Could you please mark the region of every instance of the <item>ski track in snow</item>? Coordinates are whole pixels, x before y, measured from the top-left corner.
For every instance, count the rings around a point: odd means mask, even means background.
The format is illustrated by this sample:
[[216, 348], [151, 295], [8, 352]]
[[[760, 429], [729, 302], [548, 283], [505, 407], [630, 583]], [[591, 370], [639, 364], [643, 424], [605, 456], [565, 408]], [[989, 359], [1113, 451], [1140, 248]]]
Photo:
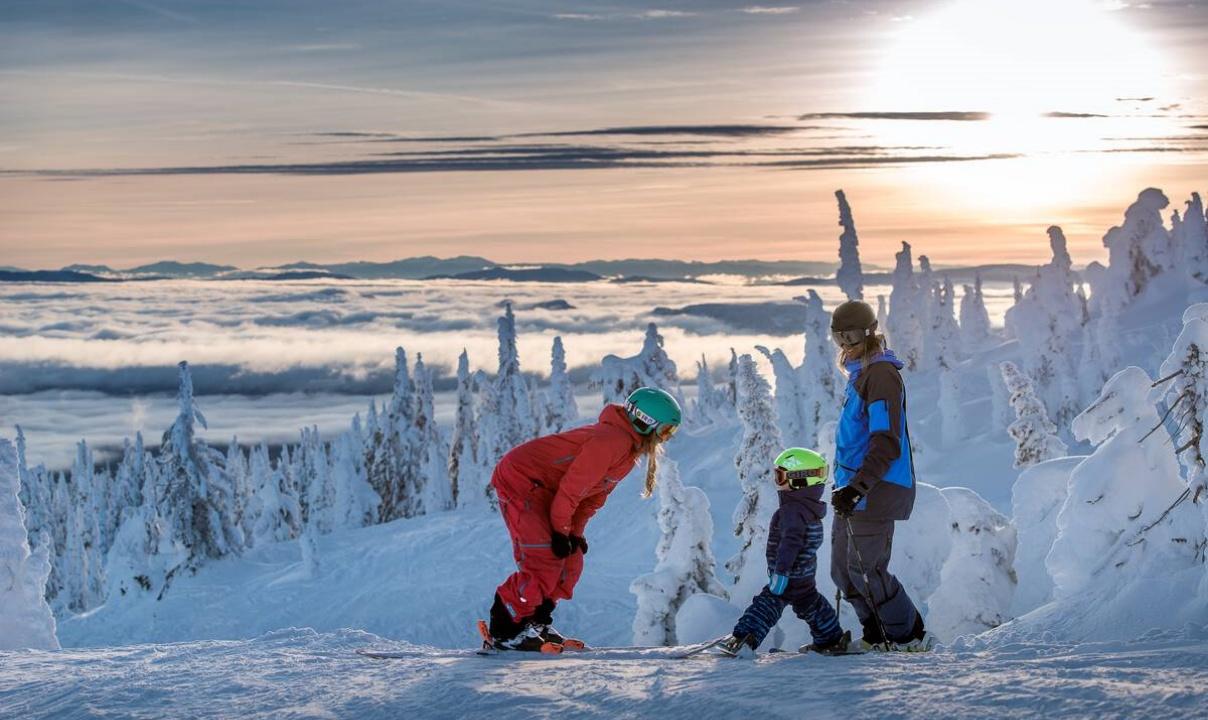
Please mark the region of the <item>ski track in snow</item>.
[[[1208, 695], [1208, 628], [1174, 633], [1159, 633], [1131, 642], [1067, 644], [1014, 644], [987, 650], [941, 648], [930, 655], [874, 654], [833, 658], [784, 652], [746, 660], [706, 656], [680, 660], [667, 658], [668, 649], [622, 650], [585, 655], [480, 657], [468, 651], [446, 650], [389, 641], [356, 630], [325, 633], [290, 628], [253, 639], [23, 653], [0, 653], [0, 718], [87, 718], [228, 717], [253, 718], [553, 718], [739, 718], [757, 714], [771, 718], [1012, 718], [1016, 717], [1177, 718], [1205, 717]], [[380, 661], [355, 655], [358, 647], [399, 651], [403, 658]]]

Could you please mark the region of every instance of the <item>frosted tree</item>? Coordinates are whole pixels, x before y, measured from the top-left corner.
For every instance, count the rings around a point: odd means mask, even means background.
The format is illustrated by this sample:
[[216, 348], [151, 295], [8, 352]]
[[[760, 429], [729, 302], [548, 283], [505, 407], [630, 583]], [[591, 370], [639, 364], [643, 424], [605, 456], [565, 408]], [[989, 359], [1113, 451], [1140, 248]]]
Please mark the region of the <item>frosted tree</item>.
[[804, 380], [803, 369], [793, 365], [782, 350], [778, 348], [774, 352], [759, 344], [755, 349], [765, 356], [771, 365], [775, 382], [774, 399], [778, 424], [781, 436], [787, 438], [799, 438], [801, 444], [806, 444], [806, 412], [808, 388], [803, 387]]
[[1188, 276], [1199, 283], [1208, 283], [1208, 219], [1199, 193], [1192, 193], [1191, 199], [1186, 202], [1185, 210], [1181, 219], [1176, 211], [1173, 218], [1171, 235], [1174, 243], [1180, 249]]
[[415, 478], [414, 494], [418, 499], [417, 514], [434, 512], [449, 509], [452, 505], [452, 496], [448, 473], [449, 449], [435, 421], [433, 384], [430, 371], [423, 362], [422, 354], [418, 354], [415, 368], [416, 382], [415, 403], [415, 430], [417, 439], [418, 471]]
[[1015, 413], [1010, 403], [1010, 394], [1003, 378], [1003, 373], [999, 364], [992, 363], [986, 366], [985, 371], [990, 388], [991, 410], [991, 432], [1005, 431], [1016, 418]]
[[801, 368], [799, 382], [803, 418], [800, 436], [787, 436], [792, 442], [811, 447], [817, 444], [820, 429], [825, 423], [838, 418], [841, 397], [844, 385], [837, 363], [837, 349], [832, 340], [830, 330], [830, 316], [823, 306], [821, 297], [812, 288], [806, 297], [795, 298], [806, 303], [804, 360]]
[[206, 422], [194, 400], [192, 379], [186, 362], [180, 362], [179, 367], [178, 415], [172, 426], [164, 434], [158, 459], [160, 486], [156, 494], [159, 502], [159, 515], [165, 519], [169, 536], [189, 550], [188, 564], [194, 568], [206, 558], [216, 558], [242, 551], [243, 539], [234, 514], [232, 488], [222, 466], [223, 456], [195, 437], [195, 425], [206, 428]]
[[288, 447], [283, 449], [275, 470], [271, 467], [268, 447], [263, 443], [252, 451], [249, 466], [254, 492], [253, 508], [255, 508], [254, 543], [258, 545], [292, 539], [300, 534], [303, 521], [301, 505], [288, 471], [290, 460]]
[[773, 460], [783, 448], [768, 383], [759, 373], [752, 357], [745, 354], [740, 357], [737, 381], [738, 413], [743, 430], [735, 463], [742, 495], [733, 515], [734, 533], [739, 539], [739, 550], [724, 566], [734, 577], [734, 587], [731, 593], [734, 598], [749, 598], [757, 594], [767, 581], [764, 553], [768, 527], [777, 503], [773, 478]]
[[965, 422], [961, 405], [961, 388], [959, 375], [955, 369], [947, 367], [941, 367], [939, 374], [939, 396], [938, 401], [940, 413], [941, 439], [943, 446], [949, 448], [956, 447], [965, 436]]
[[1170, 204], [1167, 198], [1159, 189], [1149, 188], [1140, 193], [1137, 200], [1126, 210], [1123, 225], [1113, 227], [1104, 235], [1103, 243], [1109, 252], [1109, 267], [1115, 282], [1124, 287], [1129, 298], [1135, 297], [1144, 292], [1154, 278], [1175, 263], [1173, 244], [1161, 218], [1161, 211]]
[[418, 501], [412, 491], [418, 471], [417, 440], [415, 429], [415, 407], [414, 388], [405, 351], [401, 346], [395, 352], [395, 371], [391, 400], [380, 417], [371, 406], [365, 461], [369, 482], [381, 499], [381, 521], [385, 522], [415, 514]]
[[673, 395], [683, 407], [684, 401], [680, 390], [676, 365], [663, 349], [664, 339], [658, 332], [656, 323], [648, 323], [641, 351], [635, 356], [623, 358], [611, 354], [604, 357], [600, 367], [591, 375], [591, 385], [602, 389], [604, 403], [621, 403], [636, 389], [643, 386], [660, 388]]
[[489, 501], [487, 471], [481, 460], [482, 449], [475, 418], [474, 383], [469, 368], [467, 352], [463, 349], [458, 361], [457, 378], [457, 401], [448, 467], [452, 498], [457, 508], [485, 505]]
[[920, 290], [915, 278], [910, 243], [903, 242], [901, 251], [895, 255], [896, 263], [893, 274], [888, 319], [888, 331], [893, 340], [895, 352], [909, 370], [917, 370], [921, 364], [924, 340], [922, 309], [920, 303]]
[[1000, 364], [1003, 380], [1010, 395], [1010, 403], [1016, 414], [1016, 419], [1007, 430], [1016, 443], [1014, 468], [1025, 468], [1040, 462], [1066, 455], [1067, 447], [1056, 435], [1057, 429], [1048, 418], [1044, 406], [1036, 396], [1031, 381], [1014, 363], [1008, 361]]
[[527, 381], [521, 373], [517, 345], [515, 318], [509, 301], [503, 316], [498, 319], [498, 368], [495, 378], [485, 389], [484, 402], [480, 405], [478, 417], [479, 436], [484, 444], [480, 447], [484, 452], [482, 458], [484, 466], [493, 467], [503, 455], [512, 448], [534, 437], [538, 429], [537, 418], [531, 405], [531, 394]]
[[335, 528], [356, 528], [373, 524], [378, 516], [380, 505], [380, 499], [369, 483], [363, 463], [363, 458], [358, 449], [360, 444], [354, 431], [343, 433], [331, 444], [331, 480], [334, 492], [332, 519]]
[[926, 625], [942, 640], [950, 640], [963, 634], [978, 634], [998, 626], [1010, 619], [1009, 611], [1018, 581], [1014, 568], [1014, 560], [1017, 542], [1016, 532], [1009, 519], [999, 513], [976, 493], [966, 488], [952, 487], [941, 490], [950, 510], [951, 548], [941, 570], [939, 587], [927, 600], [929, 611]]
[[665, 459], [659, 464], [657, 490], [659, 501], [658, 521], [661, 537], [656, 553], [656, 565], [653, 572], [636, 578], [630, 585], [630, 591], [637, 596], [637, 612], [633, 621], [634, 644], [648, 646], [674, 645], [678, 643], [675, 623], [677, 612], [687, 598], [698, 593], [706, 593], [726, 598], [726, 591], [715, 575], [716, 563], [711, 549], [713, 526], [708, 499], [703, 491], [695, 487], [685, 487], [681, 481], [676, 463]]
[[1203, 539], [1203, 522], [1188, 505], [1171, 505], [1189, 486], [1181, 479], [1178, 464], [1165, 432], [1156, 429], [1162, 421], [1150, 397], [1152, 380], [1144, 370], [1130, 366], [1109, 379], [1097, 400], [1073, 421], [1074, 437], [1097, 446], [1093, 454], [1073, 469], [1068, 482], [1069, 494], [1057, 518], [1057, 537], [1046, 559], [1056, 598], [1070, 598], [1084, 604], [1092, 586], [1115, 594], [1134, 578], [1148, 585], [1154, 578], [1174, 576], [1182, 569], [1198, 565], [1195, 545]]
[[877, 309], [876, 314], [878, 325], [878, 330], [885, 335], [890, 346], [893, 347], [893, 338], [889, 335], [888, 304], [886, 296], [882, 294], [877, 294]]
[[737, 379], [739, 371], [739, 363], [738, 356], [734, 348], [730, 347], [731, 355], [727, 368], [727, 380], [725, 388], [725, 392], [728, 404], [736, 413], [737, 405]]
[[254, 530], [254, 521], [247, 506], [252, 496], [249, 473], [248, 460], [239, 445], [237, 437], [233, 437], [227, 449], [224, 465], [232, 490], [232, 509], [246, 546]]
[[294, 458], [299, 470], [296, 476], [301, 492], [306, 529], [321, 534], [331, 533], [336, 525], [335, 519], [336, 491], [332, 476], [328, 453], [317, 428], [312, 426], [301, 430], [301, 440]]
[[[1183, 315], [1184, 325], [1160, 371], [1163, 380], [1152, 393], [1151, 400], [1165, 403], [1167, 416], [1175, 417], [1177, 446], [1175, 450], [1185, 471], [1187, 486], [1181, 490], [1181, 496], [1189, 498], [1192, 504], [1198, 507], [1203, 518], [1200, 529], [1200, 535], [1208, 533], [1208, 440], [1205, 434], [1205, 426], [1208, 421], [1208, 302], [1190, 306]], [[1208, 589], [1208, 575], [1205, 575], [1204, 587]], [[1201, 557], [1205, 553], [1203, 544], [1200, 551]]]
[[26, 457], [26, 440], [22, 427], [17, 424], [15, 444], [18, 478], [20, 489], [18, 494], [25, 510], [25, 524], [31, 540], [37, 539], [42, 531], [48, 531], [55, 522], [51, 491], [52, 474], [41, 465], [29, 469]]
[[1074, 372], [1074, 357], [1070, 339], [1079, 337], [1083, 331], [1081, 304], [1074, 289], [1076, 280], [1061, 228], [1054, 226], [1047, 229], [1054, 258], [1038, 270], [1035, 280], [1020, 301], [1008, 311], [1007, 315], [1020, 348], [1024, 367], [1034, 382], [1037, 395], [1044, 403], [1050, 415], [1059, 426], [1066, 426], [1079, 409], [1078, 386]]
[[945, 275], [944, 282], [933, 285], [929, 306], [931, 314], [930, 328], [925, 341], [926, 359], [925, 363], [927, 368], [954, 368], [961, 357], [960, 330], [955, 317], [955, 295], [951, 278]]
[[43, 542], [31, 553], [27, 538], [24, 507], [19, 497], [20, 489], [17, 453], [11, 441], [0, 439], [0, 652], [24, 649], [59, 650], [55, 619], [45, 599], [45, 586], [50, 573], [49, 543]]
[[58, 561], [60, 577], [63, 581], [61, 602], [69, 611], [80, 612], [89, 610], [103, 603], [105, 593], [104, 558], [99, 520], [104, 517], [104, 497], [100, 490], [102, 483], [98, 482], [92, 452], [83, 440], [77, 444], [76, 459], [71, 472], [69, 513], [66, 517], [66, 535], [63, 553]]
[[990, 319], [985, 305], [981, 277], [979, 272], [975, 278], [974, 286], [964, 285], [960, 308], [960, 328], [963, 343], [968, 351], [973, 352], [980, 350], [985, 346], [990, 337]]
[[697, 363], [697, 374], [696, 378], [697, 390], [693, 414], [696, 422], [703, 425], [709, 424], [717, 420], [733, 416], [733, 407], [726, 397], [726, 391], [716, 388], [706, 357], [702, 354], [701, 358]]
[[321, 565], [318, 543], [319, 530], [315, 523], [308, 520], [299, 538], [300, 558], [300, 574], [303, 579], [314, 579], [318, 575]]
[[561, 336], [556, 336], [553, 340], [551, 352], [551, 372], [546, 404], [546, 411], [542, 432], [546, 434], [560, 432], [569, 428], [578, 420], [579, 414], [572, 384], [567, 371], [566, 356]]
[[839, 224], [843, 229], [839, 242], [839, 251], [840, 265], [836, 273], [836, 282], [849, 300], [862, 300], [864, 283], [859, 253], [857, 234], [850, 207], [842, 190], [836, 190], [835, 194], [838, 202], [839, 210]]

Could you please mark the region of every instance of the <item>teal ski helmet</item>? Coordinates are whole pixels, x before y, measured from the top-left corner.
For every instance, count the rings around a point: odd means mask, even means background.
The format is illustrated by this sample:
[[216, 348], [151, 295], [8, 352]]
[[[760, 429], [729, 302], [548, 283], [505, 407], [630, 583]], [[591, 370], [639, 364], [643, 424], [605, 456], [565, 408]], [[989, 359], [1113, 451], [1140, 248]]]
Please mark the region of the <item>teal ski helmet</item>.
[[649, 435], [653, 433], [665, 440], [678, 428], [682, 419], [680, 406], [673, 396], [659, 388], [641, 387], [630, 394], [626, 400], [624, 407], [634, 430], [641, 435]]

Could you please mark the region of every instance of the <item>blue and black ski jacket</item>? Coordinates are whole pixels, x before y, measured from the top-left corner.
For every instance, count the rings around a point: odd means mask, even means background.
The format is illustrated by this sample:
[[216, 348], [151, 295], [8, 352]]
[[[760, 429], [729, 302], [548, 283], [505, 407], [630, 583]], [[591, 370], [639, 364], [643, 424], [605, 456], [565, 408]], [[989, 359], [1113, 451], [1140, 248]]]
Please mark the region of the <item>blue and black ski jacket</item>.
[[904, 384], [900, 372], [903, 364], [888, 350], [871, 359], [866, 365], [858, 360], [845, 365], [849, 375], [842, 412], [838, 424], [834, 476], [836, 489], [851, 484], [865, 496], [857, 508], [856, 520], [904, 520], [910, 518], [915, 498], [915, 480], [906, 415]]

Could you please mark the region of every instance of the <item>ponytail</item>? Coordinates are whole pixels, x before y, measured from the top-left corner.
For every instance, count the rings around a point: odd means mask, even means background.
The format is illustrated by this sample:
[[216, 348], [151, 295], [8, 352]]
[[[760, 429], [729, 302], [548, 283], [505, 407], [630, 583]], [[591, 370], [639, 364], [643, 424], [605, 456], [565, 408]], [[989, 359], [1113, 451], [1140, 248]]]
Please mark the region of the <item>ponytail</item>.
[[661, 443], [651, 435], [644, 440], [639, 452], [645, 455], [646, 459], [646, 475], [644, 484], [644, 488], [641, 494], [642, 498], [647, 499], [651, 497], [656, 487], [657, 481], [656, 475], [657, 471], [658, 457], [660, 453]]

